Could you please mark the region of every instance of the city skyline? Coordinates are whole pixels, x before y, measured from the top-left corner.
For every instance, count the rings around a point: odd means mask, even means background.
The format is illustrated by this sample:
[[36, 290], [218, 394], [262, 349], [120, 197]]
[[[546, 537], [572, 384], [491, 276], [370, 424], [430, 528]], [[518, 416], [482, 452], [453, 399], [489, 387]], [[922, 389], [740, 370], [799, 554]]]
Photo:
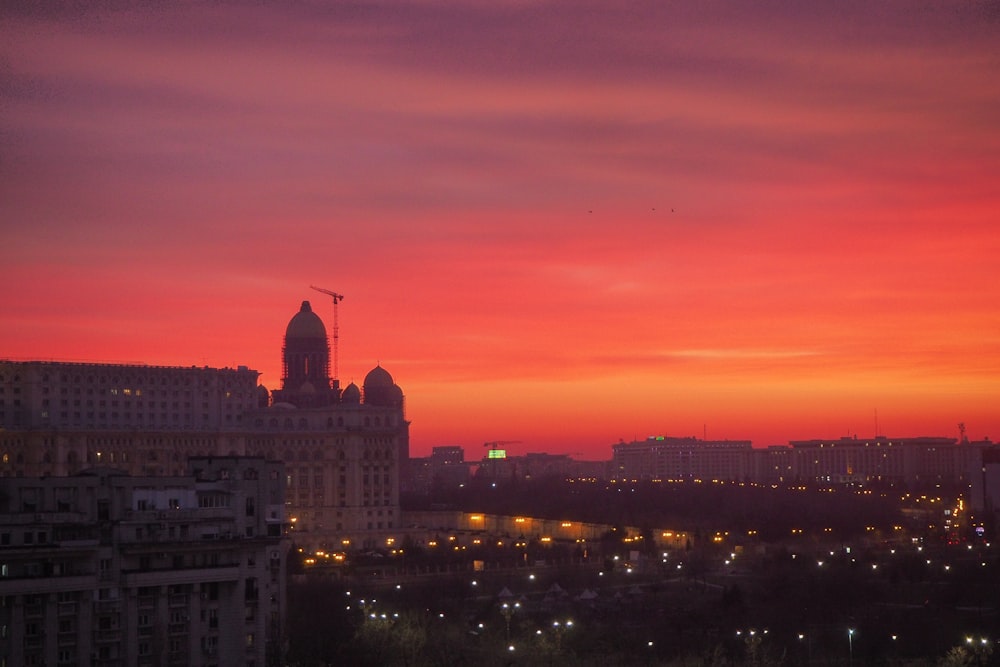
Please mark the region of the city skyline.
[[269, 390], [280, 387], [283, 328], [303, 300], [310, 300], [332, 335], [333, 306], [312, 284], [346, 295], [339, 312], [340, 380], [346, 386], [380, 362], [405, 391], [415, 456], [452, 443], [471, 449], [493, 440], [521, 441], [512, 451], [565, 451], [603, 459], [613, 443], [658, 434], [752, 440], [755, 446], [848, 435], [951, 436], [964, 421], [970, 438], [996, 437], [1000, 426], [1000, 292], [995, 174], [1000, 173], [1000, 58], [993, 44], [998, 15], [988, 2], [948, 7], [853, 3], [828, 9], [791, 3], [635, 4], [626, 13], [604, 3], [477, 4], [444, 1], [409, 5], [160, 7], [42, 10], [15, 3], [2, 9], [4, 111], [0, 127], [0, 217], [4, 233], [0, 358], [254, 367]]

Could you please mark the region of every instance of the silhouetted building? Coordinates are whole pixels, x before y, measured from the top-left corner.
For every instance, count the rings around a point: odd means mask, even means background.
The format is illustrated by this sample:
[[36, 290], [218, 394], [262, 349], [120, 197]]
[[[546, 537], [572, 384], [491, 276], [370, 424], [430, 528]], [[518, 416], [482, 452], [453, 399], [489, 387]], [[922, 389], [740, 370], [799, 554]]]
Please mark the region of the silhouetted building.
[[258, 456], [286, 462], [287, 499], [294, 538], [301, 546], [332, 549], [345, 546], [377, 546], [399, 529], [399, 488], [409, 454], [409, 433], [403, 391], [379, 364], [366, 375], [362, 389], [352, 383], [342, 390], [329, 376], [329, 348], [323, 323], [305, 301], [287, 326], [282, 350], [283, 368], [282, 389], [275, 391], [272, 400], [266, 389], [257, 385], [258, 372], [244, 367], [225, 369], [106, 364], [0, 361], [0, 476], [67, 476], [89, 466], [106, 465], [120, 468], [133, 475], [181, 475], [190, 456]]
[[429, 493], [432, 489], [445, 490], [451, 490], [456, 489], [467, 483], [470, 477], [470, 464], [464, 461], [464, 449], [459, 446], [440, 446], [432, 448], [430, 457], [414, 458], [409, 459], [410, 482], [404, 490], [420, 493]]
[[802, 482], [828, 484], [879, 482], [913, 484], [972, 483], [978, 469], [982, 450], [994, 446], [990, 441], [972, 442], [940, 437], [892, 438], [881, 436], [869, 439], [851, 437], [792, 441], [790, 445], [753, 449], [750, 441], [706, 441], [695, 438], [671, 438], [659, 436], [642, 441], [613, 445], [613, 477], [629, 479], [749, 481], [759, 483]]
[[166, 431], [183, 432], [232, 429], [241, 426], [244, 415], [258, 406], [260, 398], [257, 382], [259, 373], [246, 367], [219, 369], [204, 367], [172, 367], [139, 365], [0, 360], [0, 428], [21, 431], [39, 431], [50, 429], [61, 431]]
[[338, 381], [330, 378], [330, 352], [326, 329], [321, 319], [313, 312], [309, 301], [303, 301], [300, 310], [290, 321], [287, 327], [282, 351], [283, 371], [281, 389], [273, 392], [272, 398], [275, 403], [285, 402], [300, 408], [323, 407], [339, 403], [340, 397]]
[[852, 437], [824, 440], [791, 441], [787, 467], [791, 475], [785, 479], [843, 484], [853, 482], [881, 481], [912, 484], [941, 483], [969, 483], [979, 455], [979, 444], [965, 442], [960, 444], [955, 438], [936, 437], [892, 438], [878, 436], [870, 439]]
[[283, 464], [258, 458], [215, 457], [191, 460], [189, 475], [136, 478], [112, 467], [93, 467], [71, 477], [0, 478], [0, 629], [0, 663], [8, 665], [254, 665], [283, 665], [286, 542], [282, 536], [285, 509]]
[[683, 438], [656, 436], [643, 441], [622, 442], [613, 446], [612, 475], [618, 479], [648, 479], [671, 480], [699, 479], [706, 480], [742, 480], [748, 478], [751, 468], [752, 443], [748, 440], [744, 441], [721, 440], [717, 441], [700, 440], [693, 437]]
[[971, 475], [971, 483], [970, 504], [973, 512], [990, 517], [993, 528], [1000, 525], [1000, 447], [996, 447], [993, 443], [986, 441], [972, 444], [978, 457], [973, 460]]

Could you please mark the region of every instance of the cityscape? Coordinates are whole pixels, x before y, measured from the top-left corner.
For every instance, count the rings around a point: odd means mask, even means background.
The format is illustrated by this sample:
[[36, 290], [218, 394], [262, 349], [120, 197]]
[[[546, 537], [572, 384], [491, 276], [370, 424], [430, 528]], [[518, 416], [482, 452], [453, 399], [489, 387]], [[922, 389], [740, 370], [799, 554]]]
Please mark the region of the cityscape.
[[312, 667], [351, 666], [1000, 667], [1000, 233], [1000, 57], [996, 0], [938, 3], [535, 0], [88, 2], [0, 2], [0, 667]]
[[[1000, 554], [993, 545], [1000, 498], [1000, 448], [990, 441], [943, 437], [814, 439], [755, 449], [750, 442], [661, 436], [610, 445], [611, 459], [590, 461], [552, 453], [508, 454], [515, 441], [491, 441], [468, 457], [462, 446], [438, 446], [426, 457], [411, 457], [405, 394], [386, 368], [376, 365], [359, 385], [342, 386], [330, 373], [339, 361], [324, 323], [306, 299], [288, 321], [281, 349], [284, 373], [280, 389], [266, 390], [250, 367], [214, 368], [1, 360], [0, 374], [0, 594], [5, 599], [0, 654], [8, 664], [180, 665], [441, 664], [475, 660], [487, 664], [677, 664], [705, 660], [715, 663], [839, 664], [845, 657], [836, 633], [848, 632], [848, 662], [859, 661], [990, 660], [995, 640]], [[946, 615], [948, 632], [968, 633], [969, 642], [916, 629]]]

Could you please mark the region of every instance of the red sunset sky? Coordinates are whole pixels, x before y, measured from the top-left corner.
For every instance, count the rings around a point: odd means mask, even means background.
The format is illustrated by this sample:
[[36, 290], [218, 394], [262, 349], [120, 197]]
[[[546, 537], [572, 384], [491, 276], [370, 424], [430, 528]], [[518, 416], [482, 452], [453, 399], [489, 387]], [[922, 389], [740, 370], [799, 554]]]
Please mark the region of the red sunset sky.
[[50, 3], [8, 2], [0, 11], [0, 358], [252, 366], [270, 389], [279, 386], [283, 328], [306, 298], [332, 328], [332, 304], [307, 286], [318, 284], [347, 295], [340, 307], [340, 375], [345, 384], [381, 362], [406, 392], [415, 455], [441, 444], [460, 444], [477, 457], [484, 440], [521, 440], [511, 451], [564, 451], [605, 459], [615, 441], [654, 434], [754, 440], [756, 446], [851, 434], [883, 434], [957, 436], [961, 420], [972, 438], [1000, 437], [1000, 15], [997, 2], [638, 2], [425, 0], [416, 2], [173, 3]]

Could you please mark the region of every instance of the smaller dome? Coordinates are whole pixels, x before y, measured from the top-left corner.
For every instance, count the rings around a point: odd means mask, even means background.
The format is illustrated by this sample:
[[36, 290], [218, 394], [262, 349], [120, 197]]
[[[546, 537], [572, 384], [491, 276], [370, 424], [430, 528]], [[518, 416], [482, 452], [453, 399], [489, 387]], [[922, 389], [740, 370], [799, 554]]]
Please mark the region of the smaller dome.
[[363, 386], [367, 389], [374, 387], [392, 387], [394, 383], [392, 376], [384, 369], [379, 364], [366, 375]]
[[359, 387], [352, 381], [343, 391], [341, 398], [342, 403], [359, 404], [361, 399], [361, 393]]
[[266, 407], [270, 404], [271, 398], [269, 390], [263, 385], [258, 385], [257, 389], [257, 393], [258, 407]]

